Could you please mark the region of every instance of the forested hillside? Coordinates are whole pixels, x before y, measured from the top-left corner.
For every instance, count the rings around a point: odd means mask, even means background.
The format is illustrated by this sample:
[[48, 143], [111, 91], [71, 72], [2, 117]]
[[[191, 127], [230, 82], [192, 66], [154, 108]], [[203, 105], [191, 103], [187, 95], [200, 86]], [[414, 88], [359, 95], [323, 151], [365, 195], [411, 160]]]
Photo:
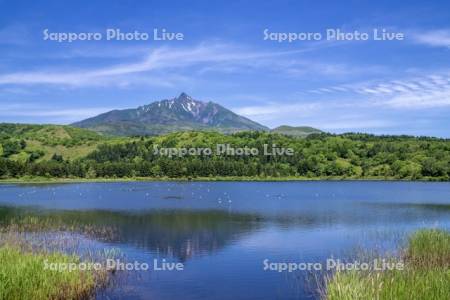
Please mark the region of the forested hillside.
[[[448, 180], [450, 175], [450, 140], [433, 138], [419, 138], [404, 136], [376, 136], [364, 134], [352, 134], [334, 135], [322, 133], [310, 135], [304, 138], [264, 132], [244, 132], [228, 135], [211, 132], [179, 132], [157, 137], [125, 138], [111, 140], [85, 130], [75, 129], [65, 126], [39, 126], [28, 128], [11, 128], [2, 124], [0, 138], [1, 145], [0, 172], [1, 178], [17, 178], [29, 176], [92, 178], [141, 177], [171, 177], [175, 178], [216, 177], [284, 177], [319, 178], [355, 178], [420, 179]], [[188, 155], [181, 157], [170, 157], [154, 153], [154, 148], [215, 148], [217, 144], [228, 144], [232, 147], [259, 148], [259, 155], [238, 156], [224, 155]], [[294, 155], [267, 156], [263, 154], [263, 144], [294, 149]]]

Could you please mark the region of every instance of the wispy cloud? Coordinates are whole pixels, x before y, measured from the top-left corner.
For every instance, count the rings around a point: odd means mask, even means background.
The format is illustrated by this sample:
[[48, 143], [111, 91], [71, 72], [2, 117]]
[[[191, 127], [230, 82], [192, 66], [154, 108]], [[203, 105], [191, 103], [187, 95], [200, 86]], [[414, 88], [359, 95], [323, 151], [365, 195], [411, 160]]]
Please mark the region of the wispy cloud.
[[427, 75], [419, 77], [405, 78], [381, 82], [364, 82], [320, 88], [308, 91], [309, 93], [322, 95], [331, 94], [338, 96], [341, 94], [347, 95], [349, 93], [359, 94], [367, 97], [362, 100], [371, 100], [367, 103], [396, 107], [411, 108], [437, 107], [450, 105], [448, 98], [448, 94], [450, 91], [450, 73], [445, 73]]
[[416, 43], [434, 47], [445, 47], [450, 48], [450, 29], [442, 29], [438, 30], [435, 30], [415, 32], [411, 33], [410, 35]]
[[[346, 102], [342, 101], [329, 101], [325, 102], [317, 101], [305, 103], [305, 102], [285, 104], [281, 103], [257, 106], [249, 106], [241, 108], [236, 108], [237, 112], [243, 115], [264, 123], [276, 126], [284, 124], [289, 124], [297, 126], [304, 125], [311, 126], [325, 130], [341, 131], [384, 128], [397, 125], [391, 120], [387, 120], [381, 117], [371, 116], [370, 111], [360, 109], [362, 104], [355, 100], [350, 100]], [[358, 107], [360, 114], [355, 114], [354, 109]]]
[[443, 73], [411, 78], [404, 78], [385, 82], [357, 83], [339, 86], [324, 87], [310, 91], [309, 95], [316, 95], [316, 99], [308, 97], [308, 93], [303, 93], [297, 96], [297, 100], [284, 101], [280, 100], [275, 103], [265, 103], [257, 105], [236, 108], [237, 112], [261, 122], [269, 122], [276, 125], [287, 123], [298, 125], [309, 125], [328, 130], [339, 130], [395, 127], [397, 125], [391, 119], [381, 116], [394, 113], [398, 114], [404, 111], [445, 108], [450, 107], [450, 77], [448, 73]]
[[108, 107], [66, 108], [48, 107], [36, 106], [35, 104], [23, 102], [24, 103], [8, 104], [0, 104], [0, 117], [22, 117], [39, 118], [43, 121], [56, 121], [59, 123], [69, 123], [97, 115], [113, 109]]
[[[309, 59], [298, 57], [303, 53], [318, 50], [317, 46], [305, 47], [304, 49], [287, 51], [264, 51], [246, 48], [231, 44], [217, 43], [202, 43], [196, 46], [183, 48], [163, 47], [150, 50], [143, 54], [143, 48], [136, 48], [141, 58], [131, 62], [112, 64], [108, 66], [80, 68], [76, 66], [60, 68], [44, 68], [39, 71], [29, 71], [13, 72], [0, 74], [0, 85], [32, 85], [41, 84], [79, 87], [105, 85], [124, 86], [143, 83], [153, 86], [161, 86], [172, 87], [181, 81], [192, 79], [192, 75], [207, 76], [211, 73], [241, 73], [261, 71], [266, 74], [275, 73], [288, 76], [307, 76], [311, 74], [326, 76], [339, 76], [374, 71], [369, 67], [360, 68], [348, 66], [342, 63], [337, 64], [313, 61]], [[121, 54], [130, 55], [134, 52], [122, 49], [116, 59], [122, 59]]]
[[[90, 68], [82, 70], [75, 68], [41, 71], [18, 72], [0, 75], [0, 84], [54, 84], [59, 85], [82, 86], [116, 84], [123, 82], [129, 82], [128, 78], [123, 76], [165, 69], [167, 71], [172, 68], [179, 68], [205, 61], [211, 61], [224, 59], [214, 47], [210, 48], [203, 46], [190, 49], [177, 49], [159, 48], [152, 51], [142, 59], [134, 63], [118, 64], [107, 67], [95, 68]], [[172, 77], [169, 73], [163, 78], [151, 74], [147, 74], [141, 78], [147, 79], [150, 84], [168, 86], [172, 85]]]
[[288, 104], [272, 103], [268, 104], [251, 106], [240, 107], [233, 109], [239, 114], [244, 115], [248, 117], [256, 117], [260, 120], [270, 120], [282, 116], [303, 114], [304, 115], [316, 110], [322, 109], [323, 104], [318, 102], [311, 102], [309, 103], [294, 103]]
[[417, 109], [432, 108], [443, 107], [450, 106], [450, 87], [444, 90], [427, 93], [409, 93], [397, 95], [387, 100], [382, 104], [397, 108]]
[[[240, 50], [228, 45], [221, 44], [211, 45], [202, 44], [195, 47], [189, 48], [174, 48], [162, 47], [150, 51], [140, 60], [134, 62], [122, 64], [114, 64], [108, 67], [103, 67], [89, 68], [81, 70], [77, 68], [55, 69], [49, 69], [45, 71], [29, 71], [0, 74], [0, 84], [48, 84], [78, 86], [102, 85], [115, 84], [123, 82], [130, 82], [130, 76], [140, 74], [140, 78], [133, 77], [138, 81], [148, 81], [148, 84], [162, 86], [172, 86], [173, 82], [182, 77], [176, 70], [182, 70], [188, 67], [203, 64], [213, 65], [215, 63], [226, 63], [231, 64], [246, 63], [250, 60], [269, 55], [265, 53], [244, 51]], [[163, 69], [164, 74], [157, 74]]]

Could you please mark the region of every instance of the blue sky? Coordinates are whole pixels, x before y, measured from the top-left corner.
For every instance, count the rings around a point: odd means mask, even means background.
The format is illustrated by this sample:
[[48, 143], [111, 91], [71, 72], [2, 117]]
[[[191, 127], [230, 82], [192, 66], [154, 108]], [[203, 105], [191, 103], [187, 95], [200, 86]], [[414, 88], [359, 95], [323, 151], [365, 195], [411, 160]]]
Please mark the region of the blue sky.
[[[286, 124], [295, 126], [308, 125], [332, 132], [360, 131], [381, 134], [405, 134], [450, 137], [450, 2], [444, 1], [366, 1], [132, 1], [88, 1], [0, 1], [0, 122], [48, 123], [67, 124], [111, 109], [137, 107], [157, 100], [175, 97], [183, 91], [200, 100], [211, 100], [270, 127]], [[67, 33], [98, 32], [104, 34], [101, 40], [62, 42], [44, 39], [44, 29], [52, 33]], [[264, 40], [264, 29], [271, 33], [322, 33], [321, 40], [283, 42]], [[112, 28], [127, 32], [137, 31], [151, 34], [147, 41], [118, 41], [105, 39], [105, 30]], [[327, 29], [364, 32], [371, 36], [367, 41], [325, 39]], [[183, 41], [153, 41], [154, 28], [183, 33]], [[371, 38], [374, 29], [404, 34], [404, 40], [375, 41]]]

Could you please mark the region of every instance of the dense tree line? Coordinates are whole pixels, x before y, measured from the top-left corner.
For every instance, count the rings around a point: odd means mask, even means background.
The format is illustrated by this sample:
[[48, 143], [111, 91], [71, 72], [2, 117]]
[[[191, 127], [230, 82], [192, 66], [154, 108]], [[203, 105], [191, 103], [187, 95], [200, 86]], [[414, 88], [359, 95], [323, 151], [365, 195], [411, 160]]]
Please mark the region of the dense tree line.
[[[365, 134], [345, 134], [341, 135], [321, 134], [310, 135], [306, 138], [297, 138], [276, 134], [257, 132], [243, 132], [230, 135], [208, 132], [181, 132], [159, 137], [148, 137], [121, 142], [100, 144], [97, 149], [82, 159], [68, 160], [56, 153], [50, 160], [30, 159], [26, 161], [17, 161], [9, 158], [10, 153], [16, 152], [25, 146], [19, 141], [14, 145], [3, 145], [3, 154], [0, 160], [0, 178], [34, 176], [95, 178], [100, 177], [186, 177], [240, 176], [282, 177], [287, 176], [298, 176], [314, 178], [322, 177], [371, 178], [426, 179], [431, 178], [442, 180], [448, 180], [450, 176], [450, 140], [433, 138], [417, 138], [405, 136], [377, 136]], [[155, 147], [164, 148], [215, 148], [217, 144], [228, 144], [234, 148], [245, 147], [258, 149], [259, 155], [238, 156], [224, 155], [188, 155], [180, 157], [170, 157], [154, 153]], [[268, 156], [263, 153], [264, 144], [293, 149], [293, 155]]]

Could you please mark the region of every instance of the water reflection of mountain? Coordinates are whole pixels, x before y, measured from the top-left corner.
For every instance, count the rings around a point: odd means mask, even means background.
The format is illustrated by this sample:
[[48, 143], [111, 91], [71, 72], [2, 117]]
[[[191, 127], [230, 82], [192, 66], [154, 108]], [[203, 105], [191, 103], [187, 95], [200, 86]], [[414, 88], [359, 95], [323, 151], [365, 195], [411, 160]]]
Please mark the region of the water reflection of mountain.
[[268, 224], [286, 229], [296, 227], [305, 228], [333, 227], [341, 225], [350, 226], [357, 226], [377, 223], [386, 224], [392, 223], [399, 224], [413, 220], [438, 220], [447, 215], [448, 211], [437, 205], [413, 204], [392, 205], [386, 203], [382, 205], [360, 205], [357, 210], [345, 207], [317, 210], [310, 208], [302, 212], [285, 213], [278, 215], [264, 215], [255, 213], [231, 212], [220, 210], [155, 210], [142, 211], [138, 213], [134, 212], [95, 210], [82, 211], [78, 210], [45, 210], [36, 208], [0, 207], [0, 223], [13, 219], [19, 219], [25, 216], [32, 216], [43, 220], [47, 224], [64, 224], [71, 228], [76, 228], [80, 226], [96, 228], [110, 228], [114, 229], [113, 241], [119, 244], [132, 245], [163, 256], [172, 256], [183, 261], [195, 256], [213, 253], [240, 239], [244, 235], [250, 234]]
[[22, 208], [0, 207], [0, 223], [6, 223], [11, 219], [19, 220], [24, 217], [32, 216], [41, 219], [43, 223], [51, 223], [57, 226], [64, 224], [71, 228], [78, 228], [82, 226], [91, 226], [99, 228], [113, 228], [115, 233], [112, 242], [136, 246], [163, 256], [172, 256], [183, 261], [195, 256], [212, 253], [239, 239], [240, 236], [255, 230], [261, 226], [260, 220], [257, 216], [242, 214], [229, 213], [222, 211], [148, 211], [140, 213], [133, 213], [102, 211], [63, 211], [41, 210], [30, 208]]
[[[228, 213], [221, 211], [204, 211], [200, 212], [182, 211], [151, 211], [140, 214], [114, 214], [114, 219], [113, 224], [118, 230], [118, 242], [122, 242], [141, 247], [165, 256], [167, 255], [176, 257], [182, 261], [194, 256], [212, 253], [224, 247], [231, 242], [238, 240], [240, 236], [248, 233], [256, 229], [261, 226], [257, 217], [250, 215]], [[107, 223], [111, 220], [109, 215]]]

